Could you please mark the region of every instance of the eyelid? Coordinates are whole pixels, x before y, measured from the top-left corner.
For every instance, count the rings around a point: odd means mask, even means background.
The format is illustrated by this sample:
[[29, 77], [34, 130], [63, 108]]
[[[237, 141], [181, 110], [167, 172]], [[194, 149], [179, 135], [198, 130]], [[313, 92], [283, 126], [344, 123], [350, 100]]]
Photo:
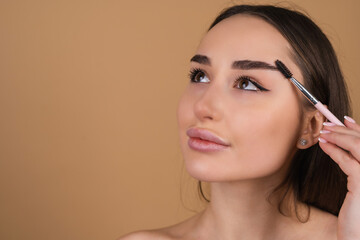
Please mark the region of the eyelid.
[[[240, 75], [235, 78], [235, 82], [233, 83], [237, 83], [238, 80], [245, 79], [249, 81], [259, 89], [258, 91], [269, 91], [269, 89], [264, 88], [257, 80], [252, 77], [251, 77], [247, 75]], [[191, 82], [192, 82], [192, 78], [199, 72], [203, 72], [208, 79], [210, 79], [210, 78], [207, 72], [203, 68], [199, 67], [191, 67], [189, 73], [189, 77]]]
[[260, 90], [258, 91], [269, 91], [269, 89], [267, 89], [264, 87], [255, 79], [254, 78], [247, 75], [241, 75], [236, 78], [236, 83], [239, 80], [245, 79], [249, 81], [253, 84]]
[[207, 76], [207, 74], [206, 70], [200, 67], [191, 67], [190, 70], [190, 72], [197, 70], [201, 71], [205, 73]]
[[192, 82], [192, 78], [199, 72], [203, 72], [208, 79], [210, 79], [209, 75], [207, 73], [203, 68], [197, 67], [191, 67], [188, 75], [190, 79], [191, 83]]

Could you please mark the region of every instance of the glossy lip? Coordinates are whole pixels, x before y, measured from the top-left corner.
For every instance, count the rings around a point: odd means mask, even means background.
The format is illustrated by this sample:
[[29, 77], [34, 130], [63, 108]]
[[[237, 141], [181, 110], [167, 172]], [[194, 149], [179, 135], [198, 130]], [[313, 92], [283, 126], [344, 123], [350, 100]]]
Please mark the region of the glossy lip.
[[186, 133], [189, 137], [188, 142], [188, 146], [192, 149], [198, 151], [207, 153], [221, 151], [227, 149], [230, 145], [230, 144], [226, 142], [219, 137], [209, 131], [205, 129], [195, 128], [189, 128]]

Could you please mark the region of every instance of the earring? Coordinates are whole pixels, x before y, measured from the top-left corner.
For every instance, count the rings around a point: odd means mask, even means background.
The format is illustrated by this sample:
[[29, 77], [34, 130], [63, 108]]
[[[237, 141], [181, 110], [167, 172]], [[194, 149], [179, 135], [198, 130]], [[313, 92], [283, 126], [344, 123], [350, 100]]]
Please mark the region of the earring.
[[300, 143], [303, 147], [304, 146], [308, 143], [306, 139], [300, 139]]

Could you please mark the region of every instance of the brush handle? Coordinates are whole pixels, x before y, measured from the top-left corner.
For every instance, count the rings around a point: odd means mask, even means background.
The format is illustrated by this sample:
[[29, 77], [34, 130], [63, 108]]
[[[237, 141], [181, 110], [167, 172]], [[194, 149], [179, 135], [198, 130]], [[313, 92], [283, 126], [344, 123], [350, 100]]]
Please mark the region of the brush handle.
[[331, 122], [341, 126], [346, 126], [337, 118], [336, 117], [336, 116], [331, 113], [319, 100], [314, 106]]

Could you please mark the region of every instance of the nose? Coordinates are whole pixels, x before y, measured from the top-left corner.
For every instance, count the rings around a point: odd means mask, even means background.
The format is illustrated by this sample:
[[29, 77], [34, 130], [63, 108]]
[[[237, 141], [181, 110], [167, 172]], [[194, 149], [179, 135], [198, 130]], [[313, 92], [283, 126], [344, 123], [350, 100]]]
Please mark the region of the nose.
[[213, 84], [216, 82], [213, 82], [204, 87], [204, 91], [200, 94], [195, 102], [194, 107], [194, 112], [196, 117], [201, 121], [212, 120], [218, 121], [222, 117], [223, 113], [223, 103], [224, 99], [222, 95], [221, 88], [221, 86]]

